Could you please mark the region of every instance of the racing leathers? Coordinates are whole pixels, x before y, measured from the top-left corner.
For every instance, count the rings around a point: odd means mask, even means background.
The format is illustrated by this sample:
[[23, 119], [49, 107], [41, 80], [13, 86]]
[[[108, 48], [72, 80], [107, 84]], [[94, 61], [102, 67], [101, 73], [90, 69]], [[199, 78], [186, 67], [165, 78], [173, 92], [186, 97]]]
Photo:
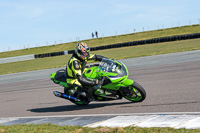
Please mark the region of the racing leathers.
[[90, 56], [87, 60], [83, 60], [80, 58], [79, 58], [74, 52], [72, 56], [68, 62], [67, 66], [66, 67], [66, 73], [67, 83], [69, 86], [73, 86], [75, 90], [76, 93], [78, 90], [78, 93], [81, 92], [85, 91], [83, 87], [84, 86], [89, 86], [87, 85], [93, 86], [98, 83], [96, 82], [98, 81], [94, 81], [87, 79], [84, 77], [83, 76], [84, 71], [86, 67], [87, 61], [90, 60], [101, 61], [101, 60], [106, 57], [104, 57], [100, 55], [94, 55], [90, 54]]

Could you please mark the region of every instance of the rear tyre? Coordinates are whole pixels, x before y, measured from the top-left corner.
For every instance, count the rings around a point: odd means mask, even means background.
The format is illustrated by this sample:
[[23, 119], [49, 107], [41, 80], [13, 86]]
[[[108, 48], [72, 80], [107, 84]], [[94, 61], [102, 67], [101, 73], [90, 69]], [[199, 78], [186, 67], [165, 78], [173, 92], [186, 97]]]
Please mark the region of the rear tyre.
[[136, 82], [133, 83], [133, 84], [129, 86], [129, 93], [125, 94], [124, 97], [125, 98], [130, 101], [135, 102], [142, 102], [146, 97], [146, 92], [144, 88], [139, 84]]
[[89, 104], [91, 102], [87, 100], [89, 99], [87, 99], [82, 97], [80, 97], [81, 101], [79, 102], [72, 102], [79, 106], [85, 106]]

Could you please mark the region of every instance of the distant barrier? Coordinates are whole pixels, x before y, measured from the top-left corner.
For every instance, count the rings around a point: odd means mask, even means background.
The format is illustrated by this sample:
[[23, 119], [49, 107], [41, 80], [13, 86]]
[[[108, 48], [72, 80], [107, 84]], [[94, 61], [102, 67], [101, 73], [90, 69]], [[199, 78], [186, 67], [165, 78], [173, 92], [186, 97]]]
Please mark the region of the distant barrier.
[[[116, 48], [132, 46], [148, 44], [154, 43], [158, 43], [174, 41], [190, 39], [200, 38], [200, 33], [196, 33], [192, 34], [178, 35], [166, 37], [155, 38], [144, 40], [135, 41], [122, 43], [107, 45], [95, 47], [91, 47], [91, 51], [95, 51], [107, 49]], [[50, 57], [64, 55], [71, 54], [75, 51], [73, 50], [69, 50], [67, 51], [63, 51], [50, 53], [40, 54], [32, 55], [18, 56], [14, 57], [2, 58], [0, 60], [0, 64], [4, 63], [13, 62], [19, 61], [28, 60], [39, 58]]]
[[66, 51], [62, 51], [60, 52], [56, 52], [43, 54], [39, 54], [35, 55], [35, 58], [42, 58], [47, 57], [58, 56], [68, 54], [68, 52]]
[[[193, 34], [177, 35], [173, 36], [157, 38], [150, 39], [144, 40], [135, 41], [122, 43], [107, 45], [95, 47], [91, 47], [91, 51], [94, 51], [107, 49], [123, 47], [139, 45], [155, 43], [159, 43], [166, 42], [182, 40], [191, 39], [200, 38], [200, 33], [195, 33]], [[69, 51], [64, 51], [51, 53], [35, 55], [35, 58], [39, 58], [55, 56], [71, 54], [75, 51], [73, 50], [67, 50]]]

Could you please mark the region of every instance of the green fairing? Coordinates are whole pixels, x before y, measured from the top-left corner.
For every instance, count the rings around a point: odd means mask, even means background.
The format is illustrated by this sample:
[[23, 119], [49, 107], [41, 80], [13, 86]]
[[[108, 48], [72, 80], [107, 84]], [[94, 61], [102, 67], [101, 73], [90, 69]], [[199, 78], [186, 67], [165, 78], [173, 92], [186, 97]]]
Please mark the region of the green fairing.
[[102, 100], [104, 98], [100, 97], [96, 97], [99, 99], [97, 100]]
[[99, 67], [96, 66], [91, 68], [90, 68], [85, 71], [84, 73], [84, 77], [92, 79], [97, 79], [99, 77], [96, 72], [96, 69]]
[[105, 88], [113, 90], [119, 90], [119, 89], [121, 86], [121, 84], [116, 83], [113, 83], [109, 84], [101, 87], [104, 88]]
[[[89, 79], [92, 80], [97, 79], [102, 76], [105, 77], [107, 77], [111, 82], [112, 83], [102, 86], [102, 88], [105, 88], [113, 90], [119, 90], [120, 86], [126, 86], [134, 82], [131, 80], [127, 80], [129, 74], [128, 71], [127, 67], [122, 63], [118, 61], [108, 60], [108, 61], [112, 62], [111, 61], [117, 65], [122, 69], [124, 73], [120, 75], [118, 74], [120, 73], [117, 73], [105, 71], [101, 70], [104, 68], [100, 67], [93, 67], [86, 70], [84, 74], [84, 77]], [[126, 81], [125, 82], [125, 83], [122, 82]], [[98, 94], [98, 92], [95, 93]]]
[[67, 88], [68, 87], [69, 87], [66, 82], [60, 82], [60, 86], [61, 84], [62, 86]]
[[102, 94], [103, 90], [99, 88], [100, 89], [98, 89], [93, 93], [97, 95], [98, 95]]
[[56, 73], [52, 73], [50, 76], [51, 80], [55, 81], [53, 82], [59, 84], [64, 87], [69, 87], [66, 82], [62, 82], [55, 79], [55, 77]]
[[124, 86], [129, 86], [133, 84], [134, 82], [134, 81], [130, 79], [126, 79], [122, 84]]
[[[106, 96], [109, 96], [109, 93], [111, 94], [112, 91], [115, 92], [117, 92], [119, 90], [120, 94], [124, 90], [120, 90], [123, 87], [128, 87], [130, 90], [130, 86], [132, 89], [132, 93], [128, 95], [122, 93], [123, 97], [131, 101], [137, 102], [138, 101], [142, 101], [145, 97], [137, 95], [139, 96], [135, 97], [133, 96], [136, 94], [141, 92], [137, 91], [138, 88], [131, 87], [133, 85], [134, 81], [128, 78], [129, 73], [127, 67], [122, 63], [121, 62], [107, 59], [103, 59], [99, 66], [95, 66], [90, 68], [87, 68], [84, 72], [83, 76], [88, 79], [90, 80], [103, 79], [105, 84], [101, 85], [101, 87], [97, 89], [94, 93], [94, 95], [98, 96], [96, 98], [100, 101], [104, 100]], [[52, 73], [50, 77], [54, 82], [55, 83], [59, 84], [64, 87], [68, 88], [69, 87], [66, 82], [62, 82], [55, 79], [55, 77], [56, 73]], [[74, 103], [79, 105], [83, 104], [81, 101], [77, 102], [75, 101], [71, 101]], [[70, 95], [72, 89], [69, 89], [69, 91], [65, 93], [69, 95]], [[108, 91], [111, 90], [112, 90], [111, 92]]]
[[56, 73], [52, 73], [50, 76], [50, 77], [52, 81], [55, 77]]

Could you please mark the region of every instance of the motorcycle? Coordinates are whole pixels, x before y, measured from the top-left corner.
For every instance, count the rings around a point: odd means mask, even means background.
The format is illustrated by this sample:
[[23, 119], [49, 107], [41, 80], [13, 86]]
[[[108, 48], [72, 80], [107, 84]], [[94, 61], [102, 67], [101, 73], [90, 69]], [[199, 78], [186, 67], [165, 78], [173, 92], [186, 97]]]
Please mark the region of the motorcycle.
[[53, 94], [58, 97], [66, 99], [72, 102], [77, 105], [87, 105], [92, 101], [105, 101], [122, 99], [123, 97], [128, 100], [134, 102], [142, 102], [146, 97], [146, 92], [144, 88], [138, 83], [128, 78], [129, 73], [127, 68], [122, 62], [114, 60], [108, 59], [103, 58], [101, 62], [99, 64], [95, 64], [90, 66], [84, 70], [83, 75], [86, 78], [90, 80], [94, 80], [98, 79], [102, 83], [94, 86], [83, 86], [84, 90], [85, 88], [86, 97], [84, 96], [74, 96], [74, 87], [67, 84], [66, 79], [66, 73], [64, 69], [62, 69], [56, 72], [51, 74], [50, 77], [53, 82], [60, 85], [64, 87], [64, 92], [54, 91]]

